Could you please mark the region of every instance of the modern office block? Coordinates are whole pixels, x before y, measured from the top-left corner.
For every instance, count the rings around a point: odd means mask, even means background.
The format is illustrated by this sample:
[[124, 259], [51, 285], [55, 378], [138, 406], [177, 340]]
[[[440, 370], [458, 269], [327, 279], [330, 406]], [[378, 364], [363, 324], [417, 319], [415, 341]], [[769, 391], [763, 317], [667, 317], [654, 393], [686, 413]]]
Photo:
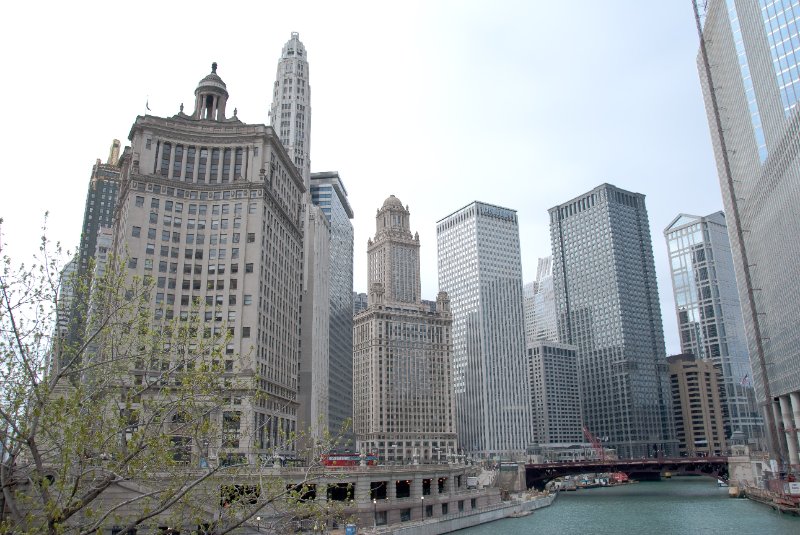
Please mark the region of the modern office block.
[[434, 312], [420, 299], [419, 236], [410, 232], [410, 212], [392, 194], [377, 212], [375, 238], [368, 241], [368, 266], [369, 306], [354, 318], [353, 337], [353, 391], [354, 423], [358, 451], [371, 452], [390, 462], [422, 463], [445, 460], [456, 454], [457, 449], [451, 356], [451, 314], [447, 293], [439, 292]]
[[583, 418], [588, 430], [596, 436], [608, 437], [608, 446], [616, 449], [620, 457], [642, 457], [658, 450], [671, 451], [674, 439], [663, 335], [648, 219], [643, 195], [629, 192], [608, 184], [602, 184], [593, 190], [549, 210], [553, 259], [553, 271], [560, 341], [577, 346]]
[[504, 458], [522, 456], [533, 437], [526, 366], [522, 279], [518, 223], [516, 211], [480, 202], [473, 202], [437, 222], [438, 266], [440, 288], [450, 296], [453, 313], [453, 352], [459, 440], [466, 454]]
[[703, 217], [679, 214], [664, 231], [668, 246], [672, 281], [682, 352], [692, 354], [715, 365], [720, 373], [725, 425], [725, 437], [729, 439], [734, 431], [741, 431], [753, 445], [760, 445], [764, 438], [763, 422], [756, 405], [751, 380], [752, 376], [725, 216], [721, 211]]
[[[329, 372], [327, 389], [329, 394], [328, 409], [328, 429], [335, 434], [344, 433], [342, 446], [348, 448], [353, 440], [352, 423], [353, 414], [352, 403], [353, 375], [352, 370], [353, 348], [352, 336], [353, 326], [353, 254], [354, 232], [352, 223], [353, 211], [348, 201], [345, 187], [337, 172], [311, 173], [311, 200], [323, 211], [330, 225], [329, 312]], [[347, 421], [350, 421], [348, 429], [344, 432]]]
[[668, 357], [672, 398], [676, 433], [680, 455], [689, 457], [723, 455], [727, 453], [722, 402], [720, 393], [723, 386], [719, 368], [710, 361], [697, 358], [692, 354], [682, 354]]
[[358, 293], [354, 291], [352, 295], [353, 295], [353, 307], [352, 311], [354, 316], [363, 310], [367, 309], [368, 303], [368, 298], [366, 293]]
[[527, 349], [528, 379], [530, 383], [531, 399], [534, 427], [534, 442], [540, 444], [575, 444], [583, 442], [580, 398], [576, 394], [579, 390], [578, 364], [575, 346], [540, 340], [532, 343]]
[[800, 330], [797, 319], [800, 315], [800, 268], [800, 218], [794, 216], [800, 203], [800, 114], [797, 107], [800, 94], [800, 42], [797, 37], [800, 26], [800, 10], [794, 0], [712, 0], [698, 4], [698, 28], [702, 34], [698, 62], [728, 226], [757, 398], [762, 407], [773, 457], [800, 466]]
[[[289, 436], [298, 430], [298, 386], [303, 246], [301, 201], [305, 192], [302, 176], [271, 126], [247, 123], [226, 114], [228, 91], [215, 65], [196, 87], [194, 107], [166, 118], [149, 115], [137, 117], [130, 131], [131, 150], [124, 153], [121, 162], [123, 183], [114, 233], [114, 252], [128, 255], [127, 268], [131, 277], [151, 277], [155, 284], [149, 305], [155, 321], [187, 318], [194, 311], [203, 321], [202, 336], [228, 334], [222, 365], [227, 378], [247, 380], [256, 389], [258, 397], [232, 396], [232, 406], [209, 416], [226, 421], [225, 455], [256, 462], [259, 456], [294, 450]], [[147, 378], [148, 370], [134, 370], [135, 375]], [[222, 443], [209, 446], [218, 452]]]

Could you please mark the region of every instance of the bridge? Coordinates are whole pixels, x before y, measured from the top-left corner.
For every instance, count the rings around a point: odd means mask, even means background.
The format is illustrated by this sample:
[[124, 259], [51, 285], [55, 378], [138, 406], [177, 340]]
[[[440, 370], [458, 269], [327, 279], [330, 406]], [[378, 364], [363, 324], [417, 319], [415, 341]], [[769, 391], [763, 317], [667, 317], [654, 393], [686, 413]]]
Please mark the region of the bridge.
[[553, 462], [541, 464], [529, 464], [525, 465], [527, 487], [542, 490], [549, 481], [561, 476], [591, 473], [623, 472], [633, 479], [640, 480], [659, 480], [663, 473], [668, 472], [674, 475], [701, 475], [716, 478], [727, 482], [728, 476], [728, 458], [723, 456], [714, 457], [679, 457], [675, 458], [663, 457], [636, 459], [622, 459], [590, 460], [567, 462]]

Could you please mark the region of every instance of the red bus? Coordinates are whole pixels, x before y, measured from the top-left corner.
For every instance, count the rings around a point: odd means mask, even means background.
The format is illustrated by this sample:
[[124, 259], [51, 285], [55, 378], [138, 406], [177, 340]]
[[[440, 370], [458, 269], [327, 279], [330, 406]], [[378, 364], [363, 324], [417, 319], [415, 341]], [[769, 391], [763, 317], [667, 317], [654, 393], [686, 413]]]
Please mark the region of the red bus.
[[[334, 453], [322, 455], [321, 459], [323, 466], [359, 466], [361, 461], [361, 454], [355, 453]], [[365, 454], [364, 461], [369, 466], [374, 466], [378, 464], [378, 457], [374, 454]]]

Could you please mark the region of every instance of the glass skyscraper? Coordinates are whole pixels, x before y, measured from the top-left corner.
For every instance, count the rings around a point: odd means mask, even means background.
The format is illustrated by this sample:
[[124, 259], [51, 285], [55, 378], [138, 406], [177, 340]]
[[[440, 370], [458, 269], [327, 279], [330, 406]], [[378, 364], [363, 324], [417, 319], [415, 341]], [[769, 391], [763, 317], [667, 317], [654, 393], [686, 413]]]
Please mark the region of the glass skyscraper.
[[[347, 198], [347, 192], [342, 181], [337, 172], [311, 173], [311, 197], [313, 204], [319, 206], [327, 217], [330, 224], [330, 307], [329, 336], [328, 425], [331, 433], [337, 434], [342, 431], [346, 420], [353, 417], [352, 398], [352, 390], [353, 382], [352, 369], [353, 347], [352, 343], [353, 311], [352, 289], [353, 285], [353, 250], [354, 238], [352, 220], [354, 214]], [[344, 436], [345, 440], [352, 440], [352, 426]]]
[[643, 195], [629, 192], [605, 183], [587, 193], [549, 210], [553, 259], [553, 274], [560, 341], [577, 346], [582, 408], [584, 423], [592, 433], [616, 449], [620, 457], [642, 457], [660, 451], [673, 452], [674, 435], [663, 333], [648, 220]]
[[747, 439], [757, 443], [764, 439], [763, 422], [758, 413], [751, 381], [752, 376], [726, 223], [723, 212], [717, 212], [704, 217], [681, 214], [674, 219], [664, 232], [669, 251], [672, 281], [682, 353], [690, 353], [703, 360], [713, 363], [721, 375], [723, 414], [726, 440], [735, 431], [742, 431]]
[[800, 427], [800, 295], [800, 219], [796, 215], [800, 200], [800, 113], [797, 105], [800, 94], [800, 37], [798, 33], [800, 6], [796, 0], [711, 0], [696, 4], [701, 40], [698, 62], [729, 232], [757, 399], [761, 404], [773, 457], [800, 466], [798, 431]]
[[532, 440], [532, 426], [527, 377], [523, 312], [522, 277], [518, 223], [516, 211], [480, 202], [474, 202], [437, 222], [439, 287], [450, 296], [453, 314], [453, 359], [459, 442], [467, 454], [510, 457], [523, 454]]

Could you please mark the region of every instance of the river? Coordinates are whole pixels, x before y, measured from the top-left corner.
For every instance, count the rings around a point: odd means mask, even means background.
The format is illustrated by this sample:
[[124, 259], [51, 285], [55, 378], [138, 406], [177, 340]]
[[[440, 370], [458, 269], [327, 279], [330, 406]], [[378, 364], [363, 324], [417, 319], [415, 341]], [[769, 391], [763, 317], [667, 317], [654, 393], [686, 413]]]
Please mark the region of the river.
[[702, 477], [680, 477], [658, 482], [644, 482], [612, 488], [585, 489], [574, 492], [563, 492], [550, 507], [538, 510], [529, 516], [516, 519], [506, 519], [459, 531], [456, 535], [531, 535], [535, 534], [626, 535], [640, 534], [657, 535], [719, 534], [742, 535], [800, 535], [800, 517], [782, 515], [765, 506], [749, 500], [727, 498], [727, 488], [719, 488], [714, 480]]

